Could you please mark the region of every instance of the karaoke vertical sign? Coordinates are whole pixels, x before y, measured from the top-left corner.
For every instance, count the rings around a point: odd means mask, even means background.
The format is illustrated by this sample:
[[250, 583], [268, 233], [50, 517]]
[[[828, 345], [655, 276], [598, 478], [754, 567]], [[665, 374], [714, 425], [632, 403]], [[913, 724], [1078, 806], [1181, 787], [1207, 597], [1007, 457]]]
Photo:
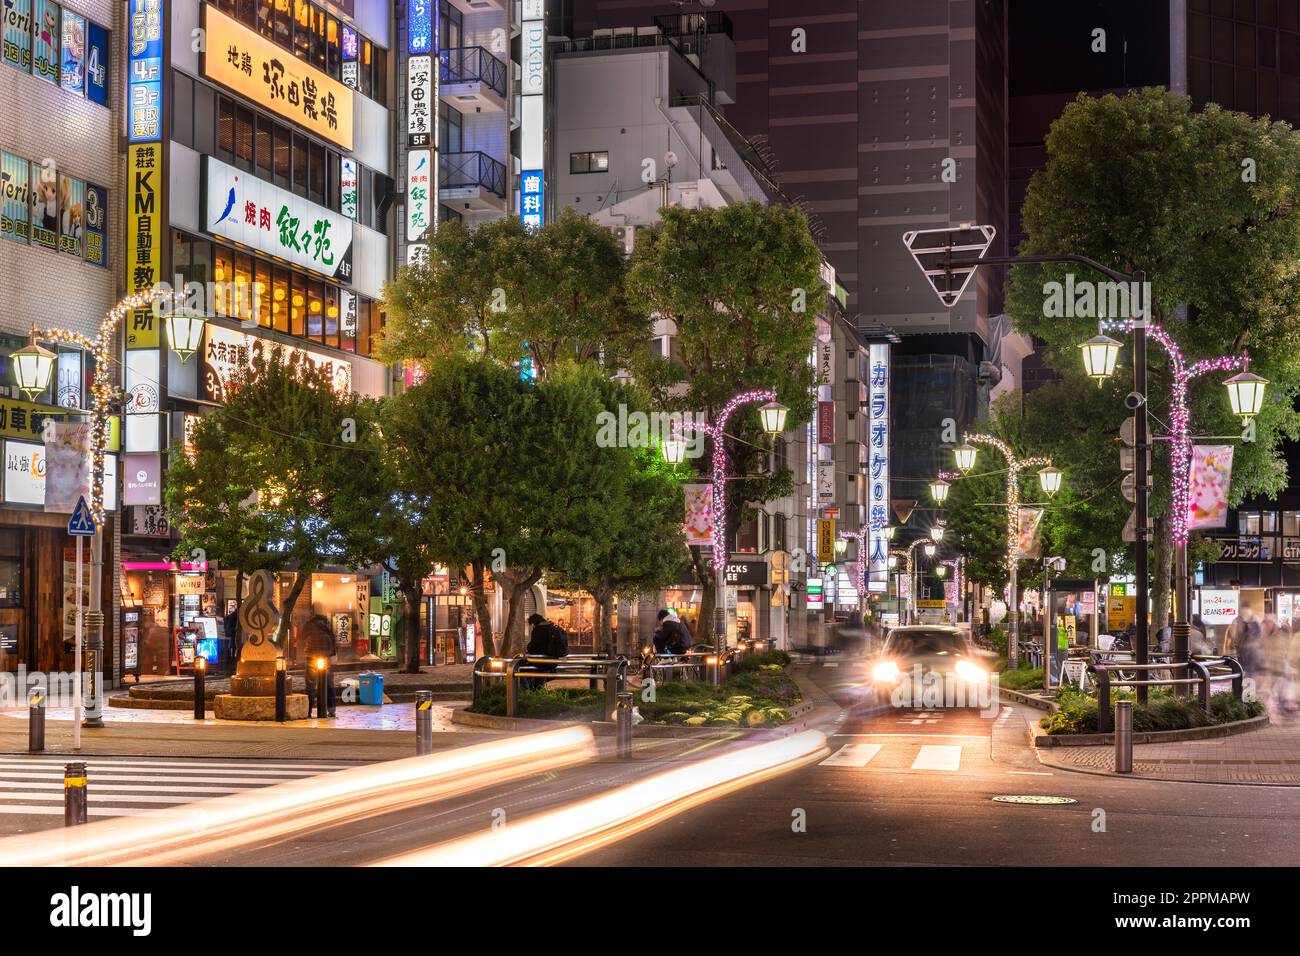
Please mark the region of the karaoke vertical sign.
[[869, 381], [868, 486], [867, 517], [868, 531], [867, 548], [869, 557], [867, 587], [870, 592], [887, 592], [889, 543], [881, 531], [889, 524], [890, 496], [890, 346], [886, 344], [871, 344], [869, 351]]

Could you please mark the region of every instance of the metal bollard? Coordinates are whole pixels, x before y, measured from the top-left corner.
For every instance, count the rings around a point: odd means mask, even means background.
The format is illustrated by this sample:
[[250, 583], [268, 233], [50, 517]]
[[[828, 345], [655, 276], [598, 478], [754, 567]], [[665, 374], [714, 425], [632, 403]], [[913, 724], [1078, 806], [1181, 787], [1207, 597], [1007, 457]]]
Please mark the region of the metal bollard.
[[286, 660], [282, 655], [276, 658], [275, 691], [275, 721], [280, 722], [285, 722], [287, 718], [287, 681]]
[[633, 709], [631, 693], [619, 693], [615, 710], [616, 734], [618, 753], [620, 759], [631, 759], [632, 755]]
[[417, 755], [427, 755], [432, 753], [432, 713], [431, 708], [433, 700], [432, 691], [416, 691], [416, 749]]
[[87, 798], [87, 783], [86, 764], [82, 762], [70, 762], [65, 765], [64, 783], [65, 787], [64, 797], [65, 827], [86, 824], [88, 815]]
[[1133, 723], [1133, 701], [1121, 700], [1115, 704], [1115, 772], [1120, 773], [1132, 773]]
[[316, 718], [323, 718], [328, 716], [328, 685], [329, 675], [326, 658], [316, 658]]
[[207, 658], [196, 657], [194, 664], [194, 720], [204, 720], [206, 716], [205, 682]]
[[46, 717], [45, 688], [37, 687], [32, 689], [29, 698], [29, 752], [37, 753], [45, 751], [45, 721]]

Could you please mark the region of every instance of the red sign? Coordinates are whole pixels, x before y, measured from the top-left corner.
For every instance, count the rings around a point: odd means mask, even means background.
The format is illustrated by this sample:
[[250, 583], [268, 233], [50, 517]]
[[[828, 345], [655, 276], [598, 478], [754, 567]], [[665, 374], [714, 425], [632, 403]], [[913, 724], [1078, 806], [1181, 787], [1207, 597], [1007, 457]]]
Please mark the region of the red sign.
[[818, 406], [818, 424], [817, 429], [819, 444], [833, 444], [835, 440], [834, 434], [835, 408], [833, 401], [819, 401]]

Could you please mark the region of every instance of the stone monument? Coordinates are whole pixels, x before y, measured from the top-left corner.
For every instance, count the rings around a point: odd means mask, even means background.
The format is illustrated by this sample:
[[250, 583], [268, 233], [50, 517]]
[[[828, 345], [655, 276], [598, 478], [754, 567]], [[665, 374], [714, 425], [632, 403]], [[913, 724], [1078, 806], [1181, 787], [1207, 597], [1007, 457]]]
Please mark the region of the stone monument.
[[[271, 639], [279, 625], [280, 615], [271, 598], [275, 580], [270, 571], [259, 570], [251, 576], [246, 597], [240, 607], [238, 617], [244, 639], [235, 675], [230, 678], [231, 693], [215, 695], [214, 712], [217, 719], [248, 720], [274, 720], [276, 671], [280, 652]], [[292, 694], [292, 680], [286, 674], [286, 715], [289, 720], [306, 719], [308, 715], [308, 699], [306, 694]]]

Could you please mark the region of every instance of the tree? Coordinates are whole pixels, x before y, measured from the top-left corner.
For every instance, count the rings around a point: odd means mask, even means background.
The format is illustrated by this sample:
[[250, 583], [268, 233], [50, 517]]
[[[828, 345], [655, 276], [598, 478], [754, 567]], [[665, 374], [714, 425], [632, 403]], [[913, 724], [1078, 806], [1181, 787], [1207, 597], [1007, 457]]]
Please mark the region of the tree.
[[[826, 300], [820, 277], [821, 258], [801, 210], [752, 202], [718, 209], [665, 208], [661, 223], [639, 240], [626, 278], [631, 307], [671, 322], [675, 329], [675, 354], [665, 358], [645, 350], [633, 360], [632, 370], [651, 395], [654, 406], [667, 411], [703, 412], [711, 422], [737, 392], [758, 388], [772, 389], [790, 410], [786, 426], [792, 430], [811, 418], [813, 374], [808, 358], [816, 330], [814, 317]], [[754, 409], [746, 407], [732, 419], [726, 450], [734, 475], [756, 475], [767, 470], [769, 453]], [[779, 463], [765, 477], [728, 482], [726, 540], [733, 540], [745, 502], [769, 500], [790, 493], [791, 474]], [[700, 621], [711, 619], [713, 600], [712, 574], [698, 548], [692, 550], [692, 563], [704, 592]], [[693, 461], [698, 476], [709, 473], [708, 456]]]
[[422, 541], [428, 544], [427, 559], [467, 571], [482, 646], [488, 655], [496, 653], [487, 596], [487, 580], [505, 567], [506, 556], [524, 550], [528, 518], [530, 467], [537, 448], [531, 443], [533, 392], [513, 370], [491, 362], [475, 361], [460, 354], [429, 360], [424, 381], [390, 400], [383, 413], [383, 440], [391, 446], [391, 473], [395, 492], [404, 498], [390, 513], [396, 521], [403, 515], [411, 521], [410, 532], [390, 529], [402, 538], [389, 547]]
[[[1300, 435], [1300, 418], [1292, 407], [1300, 386], [1300, 326], [1292, 320], [1300, 305], [1300, 212], [1300, 134], [1285, 124], [1225, 111], [1212, 104], [1194, 113], [1187, 97], [1148, 88], [1124, 96], [1078, 97], [1054, 123], [1047, 138], [1048, 164], [1032, 178], [1022, 212], [1026, 238], [1021, 253], [1078, 253], [1126, 273], [1144, 270], [1151, 285], [1152, 319], [1164, 327], [1191, 361], [1250, 349], [1252, 370], [1271, 380], [1270, 395], [1256, 422], [1255, 441], [1238, 444], [1229, 502], [1235, 504], [1250, 494], [1277, 494], [1287, 483], [1285, 462], [1277, 452], [1280, 440]], [[1018, 330], [1046, 341], [1045, 358], [1076, 396], [1086, 388], [1076, 345], [1097, 331], [1096, 296], [1088, 316], [1073, 307], [1058, 315], [1059, 290], [1049, 285], [1073, 273], [1075, 288], [1100, 280], [1078, 265], [1017, 266], [1010, 276], [1008, 309]], [[1169, 449], [1160, 447], [1155, 460], [1153, 618], [1157, 628], [1167, 621], [1172, 539], [1168, 511]], [[1194, 432], [1225, 435], [1241, 429], [1228, 410], [1219, 375], [1195, 379], [1189, 391]], [[1106, 446], [1127, 413], [1121, 398], [1130, 390], [1126, 375], [1117, 374], [1089, 402], [1096, 415], [1086, 437], [1094, 446]], [[1170, 386], [1167, 358], [1154, 343], [1148, 351], [1151, 407], [1157, 429], [1167, 409]], [[1060, 461], [1067, 472], [1088, 459]], [[1120, 478], [1117, 455], [1111, 477]]]
[[382, 564], [392, 576], [403, 599], [403, 636], [406, 673], [420, 673], [420, 605], [422, 581], [433, 571], [435, 550], [422, 523], [435, 490], [419, 483], [409, 473], [415, 462], [410, 450], [412, 437], [404, 432], [396, 401], [365, 403], [357, 424], [358, 445], [368, 466], [348, 472], [345, 484], [330, 497], [329, 518], [341, 537], [347, 564], [359, 567]]
[[472, 354], [509, 364], [519, 359], [518, 338], [508, 330], [508, 301], [504, 276], [517, 272], [527, 234], [519, 218], [508, 216], [470, 228], [461, 220], [448, 220], [430, 235], [427, 263], [402, 267], [384, 289], [384, 307], [388, 318], [380, 344], [380, 357], [387, 362], [433, 359], [450, 355]]
[[329, 497], [356, 469], [374, 467], [357, 445], [348, 441], [364, 411], [364, 401], [355, 395], [341, 395], [334, 390], [332, 376], [325, 369], [293, 360], [277, 345], [237, 372], [226, 391], [226, 402], [201, 419], [193, 434], [193, 458], [173, 447], [166, 482], [166, 501], [181, 539], [175, 553], [188, 560], [196, 549], [212, 560], [246, 573], [260, 569], [296, 572], [295, 581], [284, 602], [277, 640], [284, 647], [296, 602], [313, 572], [342, 555], [343, 542], [329, 518]]
[[512, 216], [470, 229], [458, 220], [441, 225], [431, 242], [428, 264], [404, 267], [384, 290], [388, 320], [380, 352], [386, 361], [423, 360], [450, 354], [468, 353], [516, 367], [526, 358], [537, 377], [546, 378], [564, 361], [599, 361], [614, 369], [630, 350], [643, 348], [650, 331], [647, 316], [629, 311], [623, 295], [624, 259], [621, 247], [608, 229], [568, 209], [540, 229], [528, 230]]

